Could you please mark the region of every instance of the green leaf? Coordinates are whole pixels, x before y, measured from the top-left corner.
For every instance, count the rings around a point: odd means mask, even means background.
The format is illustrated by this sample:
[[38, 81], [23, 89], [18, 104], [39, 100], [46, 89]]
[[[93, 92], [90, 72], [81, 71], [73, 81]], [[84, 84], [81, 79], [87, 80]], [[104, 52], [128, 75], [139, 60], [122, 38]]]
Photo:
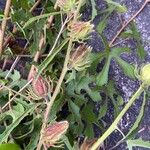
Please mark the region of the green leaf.
[[[119, 109], [121, 105], [123, 105], [124, 102], [122, 97], [119, 95], [118, 91], [114, 88], [115, 86], [115, 82], [111, 80], [107, 85], [107, 88], [106, 92], [108, 96], [111, 100], [114, 106], [114, 118], [116, 118], [120, 112], [120, 109]], [[114, 95], [118, 97], [116, 98], [115, 100]]]
[[106, 84], [107, 84], [108, 80], [108, 74], [110, 65], [111, 57], [110, 55], [108, 58], [109, 59], [107, 59], [105, 64], [102, 70], [98, 75], [96, 79], [96, 82], [98, 86], [102, 86]]
[[77, 83], [76, 91], [79, 95], [81, 91], [83, 89], [86, 91], [90, 90], [89, 89], [89, 83], [91, 83], [91, 79], [88, 74], [85, 78], [85, 76], [80, 76], [80, 78]]
[[22, 0], [19, 2], [21, 3], [21, 7], [24, 9], [28, 10], [29, 9], [29, 5], [28, 1]]
[[49, 65], [54, 58], [62, 49], [67, 43], [69, 39], [65, 39], [58, 48], [56, 48], [52, 54], [50, 56], [46, 57], [46, 59], [42, 62], [38, 68], [39, 72], [38, 73], [39, 76], [45, 68]]
[[14, 72], [11, 76], [11, 78], [13, 81], [14, 82], [19, 80], [21, 76], [20, 75], [19, 71], [15, 70], [14, 71]]
[[125, 31], [120, 34], [120, 37], [125, 38], [132, 38], [133, 36], [133, 32], [129, 29]]
[[76, 71], [74, 69], [69, 73], [67, 75], [67, 79], [65, 83], [67, 83], [75, 79], [76, 77]]
[[40, 19], [46, 18], [50, 16], [59, 15], [57, 14], [61, 14], [64, 12], [59, 11], [61, 12], [54, 12], [46, 14], [41, 15], [34, 17], [31, 18], [24, 24], [23, 29], [26, 28], [31, 24], [36, 21]]
[[[104, 36], [102, 34], [107, 25], [108, 20], [109, 16], [111, 15], [114, 10], [114, 8], [113, 7], [109, 7], [108, 9], [105, 10], [108, 10], [105, 16], [99, 23], [98, 25], [97, 28], [96, 28], [99, 34], [100, 34], [100, 36]], [[102, 37], [102, 41], [104, 39], [104, 37]], [[108, 43], [108, 42], [107, 42]], [[104, 45], [105, 45], [105, 44]], [[109, 45], [109, 44], [108, 45]]]
[[94, 138], [93, 125], [91, 123], [87, 123], [86, 129], [85, 129], [84, 133], [86, 136], [86, 137], [90, 138]]
[[39, 45], [41, 36], [41, 32], [43, 29], [43, 27], [46, 22], [46, 20], [42, 19], [37, 22], [39, 23], [34, 23], [31, 28], [32, 32], [34, 32], [33, 37], [32, 35], [33, 40], [31, 46], [29, 48], [31, 54], [35, 54], [39, 48]]
[[[138, 116], [137, 117], [137, 118], [134, 124], [130, 129], [126, 136], [121, 139], [116, 145], [115, 147], [122, 143], [122, 141], [123, 143], [125, 139], [126, 140], [130, 141], [130, 139], [134, 138], [136, 137], [134, 137], [137, 132], [138, 128], [139, 130], [140, 124], [144, 115], [144, 111], [146, 107], [145, 108], [146, 102], [147, 98], [146, 100], [146, 95], [144, 91], [144, 96], [142, 105]], [[130, 145], [129, 146], [130, 148]]]
[[107, 3], [112, 5], [117, 8], [116, 9], [116, 10], [121, 13], [125, 13], [127, 10], [127, 8], [125, 6], [111, 0], [105, 0]]
[[21, 150], [19, 146], [15, 144], [11, 143], [6, 143], [8, 144], [0, 144], [0, 150]]
[[100, 119], [106, 115], [108, 106], [107, 100], [106, 99], [103, 103], [103, 105], [102, 103], [99, 111], [98, 118]]
[[54, 31], [50, 28], [46, 30], [46, 35], [48, 44], [52, 45], [50, 46], [52, 47], [55, 41], [56, 35], [54, 34], [57, 34], [52, 32]]
[[3, 141], [7, 141], [7, 139], [10, 134], [13, 130], [24, 118], [25, 117], [35, 109], [35, 106], [34, 105], [30, 105], [24, 112], [22, 106], [20, 104], [16, 104], [18, 105], [14, 107], [14, 110], [11, 110], [7, 112], [7, 114], [12, 116], [13, 120], [13, 121], [10, 125], [6, 127], [5, 131], [1, 134], [0, 135], [0, 143], [5, 142]]
[[0, 85], [5, 85], [8, 81], [5, 79], [0, 79]]
[[[11, 18], [14, 23], [17, 22], [20, 24], [22, 21], [25, 21], [29, 19], [30, 16], [31, 18], [31, 14], [30, 13], [25, 11], [26, 10], [20, 9], [11, 14]], [[24, 14], [22, 15], [19, 14]]]
[[97, 102], [101, 100], [101, 98], [99, 90], [89, 89], [91, 88], [87, 89], [86, 91], [90, 97], [94, 102]]
[[127, 145], [129, 149], [130, 150], [132, 150], [133, 147], [138, 147], [149, 148], [150, 150], [150, 141], [145, 141], [141, 139], [136, 139], [134, 140], [127, 140]]
[[111, 52], [111, 55], [117, 62], [123, 70], [124, 74], [128, 76], [133, 79], [135, 79], [134, 70], [134, 69], [133, 65], [132, 65], [128, 63], [122, 59], [121, 60], [120, 55], [124, 52], [128, 52], [129, 54], [130, 50], [130, 49], [126, 47], [120, 48], [121, 47], [117, 48], [113, 48]]
[[112, 49], [111, 53], [112, 57], [118, 57], [123, 53], [130, 53], [132, 51], [127, 47], [119, 47], [115, 48], [112, 48]]
[[145, 51], [143, 46], [142, 43], [140, 34], [136, 27], [135, 23], [133, 21], [131, 24], [131, 28], [133, 37], [136, 41], [137, 49], [137, 54], [140, 59], [144, 60], [144, 59], [146, 55], [146, 51]]
[[[11, 87], [12, 88], [16, 86], [20, 88], [21, 88], [25, 85], [23, 84], [26, 84], [26, 80], [21, 79], [21, 76], [19, 72], [20, 71], [14, 70], [12, 74], [11, 72], [10, 75], [8, 70], [6, 71], [4, 71], [0, 70], [0, 77], [3, 79], [0, 79], [1, 84], [4, 84], [5, 86], [6, 82], [9, 86], [9, 89]], [[7, 80], [5, 79], [6, 75], [8, 79]]]
[[64, 135], [63, 138], [63, 140], [68, 149], [69, 150], [75, 150], [71, 145], [67, 136]]
[[99, 52], [97, 53], [90, 53], [90, 57], [89, 55], [90, 59], [91, 65], [88, 70], [89, 70], [90, 74], [95, 74], [97, 66], [106, 56], [106, 52]]
[[115, 58], [118, 63], [123, 70], [124, 74], [125, 74], [130, 77], [130, 78], [135, 79], [134, 70], [134, 69], [133, 65], [130, 64], [118, 57]]
[[88, 104], [86, 105], [85, 106], [82, 111], [82, 117], [86, 122], [95, 123], [96, 123], [97, 119], [96, 113], [95, 115], [93, 111], [93, 106], [91, 103], [90, 105]]
[[80, 121], [81, 120], [80, 109], [74, 102], [70, 100], [69, 103], [70, 110], [74, 115], [75, 113], [75, 116], [77, 120], [75, 121]]
[[96, 4], [94, 0], [91, 0], [92, 10], [92, 21], [97, 15]]
[[13, 111], [11, 111], [10, 110], [9, 115], [11, 115], [13, 119], [13, 123], [14, 121], [15, 120], [21, 116], [19, 115], [25, 112], [25, 111], [24, 107], [20, 104], [18, 103], [17, 105], [13, 107]]
[[140, 125], [142, 119], [144, 115], [145, 106], [146, 104], [146, 100], [147, 100], [145, 96], [145, 92], [144, 95], [144, 96], [142, 105], [138, 116], [137, 117], [137, 118], [134, 124], [130, 129], [127, 135], [126, 134], [126, 138], [129, 138], [127, 139], [132, 138], [133, 138], [133, 137]]
[[37, 146], [39, 140], [41, 127], [41, 122], [42, 124], [41, 119], [36, 118], [35, 120], [34, 118], [34, 129], [31, 135], [30, 141], [26, 148], [26, 150], [34, 150]]
[[105, 29], [107, 24], [107, 20], [105, 19], [101, 21], [96, 28], [99, 34], [102, 34], [104, 30]]
[[87, 103], [83, 109], [81, 113], [83, 119], [86, 125], [84, 133], [86, 137], [87, 136], [89, 138], [94, 138], [93, 123], [96, 123], [98, 118], [97, 117], [94, 113], [93, 110], [93, 106], [90, 102], [89, 104]]

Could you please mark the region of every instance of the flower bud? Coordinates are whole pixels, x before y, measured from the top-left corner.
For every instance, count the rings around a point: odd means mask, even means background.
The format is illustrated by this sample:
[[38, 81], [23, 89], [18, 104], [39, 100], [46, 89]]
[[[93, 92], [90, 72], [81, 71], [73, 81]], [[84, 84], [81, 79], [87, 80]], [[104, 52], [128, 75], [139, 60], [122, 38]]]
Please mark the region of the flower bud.
[[69, 36], [75, 40], [77, 41], [80, 40], [84, 40], [93, 30], [94, 25], [89, 22], [91, 21], [86, 22], [80, 21], [76, 21], [78, 22], [71, 22], [68, 26], [68, 30], [70, 31]]
[[37, 70], [34, 66], [34, 68], [31, 73], [29, 77], [28, 76], [28, 80], [29, 80], [33, 79], [32, 83], [31, 83], [33, 91], [37, 96], [42, 98], [46, 96], [48, 92], [48, 85], [44, 79], [43, 79], [41, 75], [37, 77], [37, 80], [36, 77], [38, 73], [37, 74]]
[[62, 137], [66, 132], [69, 126], [69, 125], [68, 121], [59, 121], [61, 122], [57, 122], [48, 126], [45, 130], [45, 132], [43, 134], [43, 141], [47, 147], [50, 147], [55, 146]]
[[76, 4], [76, 0], [57, 0], [57, 3], [58, 7], [61, 7], [59, 8], [66, 12], [72, 11], [76, 8], [77, 2]]
[[72, 52], [70, 58], [68, 66], [69, 69], [72, 69], [73, 68], [78, 71], [81, 71], [90, 66], [90, 61], [89, 54], [91, 53], [91, 49], [93, 48], [87, 46], [84, 44], [82, 45], [80, 45], [76, 50]]
[[150, 64], [147, 64], [141, 68], [141, 70], [140, 74], [142, 82], [148, 85], [150, 84]]

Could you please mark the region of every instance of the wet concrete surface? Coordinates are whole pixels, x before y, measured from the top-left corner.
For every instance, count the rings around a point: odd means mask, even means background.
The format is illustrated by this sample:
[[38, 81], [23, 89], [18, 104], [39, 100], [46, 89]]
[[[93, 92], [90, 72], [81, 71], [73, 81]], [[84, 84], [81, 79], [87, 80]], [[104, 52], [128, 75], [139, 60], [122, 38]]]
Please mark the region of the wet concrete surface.
[[[124, 54], [123, 57], [126, 61], [132, 64], [137, 64], [141, 65], [141, 63], [143, 63], [150, 62], [150, 4], [148, 4], [142, 12], [136, 17], [135, 22], [137, 26], [138, 31], [141, 33], [142, 42], [144, 46], [145, 51], [148, 53], [144, 62], [142, 62], [136, 57], [135, 53], [136, 49], [135, 44], [133, 40], [130, 40], [126, 42], [121, 44], [123, 46], [125, 45], [131, 48], [132, 52], [131, 54]], [[122, 72], [122, 71], [117, 64], [113, 62], [113, 64], [111, 67], [111, 73], [109, 74], [113, 75], [113, 79], [115, 79], [117, 87], [122, 94], [123, 98], [124, 98], [125, 102], [127, 102], [134, 92], [135, 92], [139, 85], [138, 81], [134, 81], [125, 76]], [[140, 100], [137, 100], [130, 110], [128, 111], [121, 121], [119, 125], [119, 128], [124, 132], [122, 133], [127, 133], [128, 129], [132, 126], [135, 121], [135, 119], [139, 113], [140, 108], [142, 103], [142, 98], [138, 99]], [[150, 141], [150, 114], [150, 101], [148, 101], [145, 112], [144, 118], [141, 124], [137, 137], [141, 137], [143, 139], [147, 141]], [[104, 34], [107, 38], [110, 41], [121, 27], [121, 21], [119, 16], [117, 13], [113, 13], [110, 17], [108, 22], [109, 22]], [[117, 0], [116, 2], [123, 4], [127, 7], [128, 11], [126, 13], [122, 14], [121, 13], [121, 17], [125, 20], [128, 20], [133, 14], [137, 12], [144, 2], [144, 0]], [[89, 42], [93, 47], [94, 51], [101, 51], [103, 48], [102, 43], [98, 35], [99, 34], [95, 32], [92, 36], [94, 38]], [[121, 136], [117, 131], [110, 136], [106, 142], [107, 143], [106, 150], [111, 148], [121, 137]], [[101, 0], [96, 0], [95, 3], [96, 1], [97, 10], [103, 10], [105, 7], [105, 2]], [[121, 150], [119, 149], [125, 150], [127, 149], [125, 143], [122, 144], [115, 148], [115, 150]], [[94, 20], [93, 23], [94, 21], [95, 27], [101, 20], [101, 16], [97, 16]], [[111, 109], [107, 116], [110, 119], [107, 119], [107, 121], [108, 125], [111, 121]], [[146, 148], [142, 148], [138, 147], [133, 149], [137, 150], [147, 150]]]

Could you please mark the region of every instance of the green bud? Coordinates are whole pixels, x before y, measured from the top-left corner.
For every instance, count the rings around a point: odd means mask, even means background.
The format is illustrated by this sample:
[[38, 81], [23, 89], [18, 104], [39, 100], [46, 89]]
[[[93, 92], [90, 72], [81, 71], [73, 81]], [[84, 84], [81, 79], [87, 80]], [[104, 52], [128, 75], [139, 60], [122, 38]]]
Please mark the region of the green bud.
[[69, 69], [73, 69], [73, 68], [78, 71], [81, 71], [90, 66], [90, 60], [89, 55], [91, 52], [92, 48], [87, 46], [88, 45], [83, 44], [81, 45], [80, 45], [77, 49], [72, 52], [70, 58], [68, 66]]
[[150, 85], [150, 64], [147, 64], [141, 68], [141, 70], [140, 74], [142, 82], [147, 85]]

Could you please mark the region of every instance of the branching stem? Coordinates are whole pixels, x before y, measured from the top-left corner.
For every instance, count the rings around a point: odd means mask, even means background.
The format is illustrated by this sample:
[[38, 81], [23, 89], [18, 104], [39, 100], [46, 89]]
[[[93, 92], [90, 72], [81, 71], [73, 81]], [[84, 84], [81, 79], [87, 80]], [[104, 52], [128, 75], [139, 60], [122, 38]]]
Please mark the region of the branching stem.
[[[43, 134], [45, 129], [47, 125], [48, 119], [48, 117], [52, 108], [54, 102], [60, 90], [61, 86], [62, 83], [68, 70], [68, 67], [67, 67], [70, 56], [70, 53], [72, 49], [73, 44], [73, 40], [74, 39], [70, 38], [68, 46], [66, 55], [63, 68], [59, 79], [57, 85], [53, 94], [51, 98], [49, 104], [48, 102], [47, 107], [45, 113], [44, 118], [42, 126], [41, 133], [39, 141], [37, 148], [37, 150], [40, 150], [43, 143], [42, 142]], [[78, 16], [78, 14], [82, 5], [83, 1], [84, 0], [80, 0], [76, 11], [74, 15], [73, 21], [76, 21]]]
[[40, 4], [41, 0], [37, 0], [34, 5], [33, 5], [29, 11], [29, 12], [33, 12], [39, 4]]
[[116, 130], [116, 128], [118, 124], [124, 115], [134, 102], [141, 94], [144, 90], [143, 87], [143, 86], [142, 84], [139, 88], [129, 101], [117, 117], [111, 125], [101, 137], [95, 142], [91, 148], [91, 150], [96, 150], [99, 146], [100, 145], [101, 145], [108, 136], [115, 130]]
[[150, 1], [150, 0], [145, 0], [145, 2], [144, 3], [138, 11], [125, 23], [123, 25], [121, 28], [114, 37], [111, 41], [109, 45], [109, 47], [112, 47], [113, 44], [121, 33], [128, 25], [128, 24], [136, 18], [141, 12]]
[[46, 127], [46, 126], [48, 119], [49, 114], [52, 108], [52, 106], [60, 90], [61, 86], [61, 85], [66, 74], [68, 69], [67, 68], [68, 61], [69, 59], [70, 53], [72, 46], [72, 40], [70, 40], [69, 43], [66, 56], [65, 59], [64, 66], [61, 73], [60, 77], [58, 81], [58, 83], [52, 96], [49, 103], [47, 105], [46, 111], [44, 117], [43, 123], [41, 131], [40, 139], [37, 147], [37, 150], [40, 150], [43, 143], [42, 144], [42, 139], [43, 135], [42, 135]]

